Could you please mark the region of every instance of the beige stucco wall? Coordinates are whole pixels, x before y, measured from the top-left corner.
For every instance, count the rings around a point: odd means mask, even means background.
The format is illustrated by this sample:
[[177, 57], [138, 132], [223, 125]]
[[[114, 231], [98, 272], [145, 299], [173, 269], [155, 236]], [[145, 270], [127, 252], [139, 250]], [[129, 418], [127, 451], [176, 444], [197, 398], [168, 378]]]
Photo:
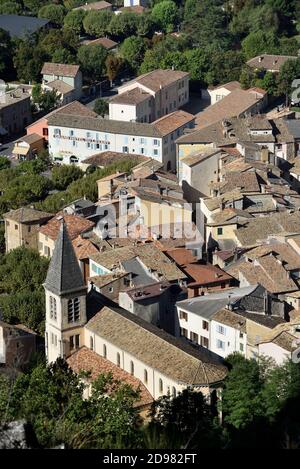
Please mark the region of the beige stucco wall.
[[[84, 336], [85, 344], [89, 349], [90, 345], [90, 337], [93, 337], [94, 351], [101, 356], [103, 356], [103, 346], [105, 343], [107, 353], [106, 358], [113, 363], [117, 365], [117, 353], [120, 353], [120, 367], [129, 373], [131, 373], [131, 360], [134, 364], [134, 376], [140, 380], [146, 387], [154, 398], [155, 400], [162, 395], [168, 393], [168, 390], [172, 395], [172, 388], [174, 387], [177, 393], [186, 388], [186, 385], [177, 382], [141, 361], [127, 352], [122, 350], [93, 332], [85, 328], [84, 331]], [[148, 376], [148, 382], [144, 382], [144, 370], [147, 370]], [[163, 389], [160, 393], [159, 386], [159, 379], [161, 379], [163, 383]], [[208, 394], [208, 388], [201, 388], [201, 390], [204, 394]]]
[[168, 205], [165, 203], [160, 204], [140, 199], [136, 196], [136, 209], [140, 211], [140, 216], [142, 220], [142, 223], [149, 227], [164, 224], [180, 222], [192, 222], [192, 210], [188, 208], [188, 204], [186, 204], [186, 207], [173, 205]]
[[50, 237], [44, 235], [43, 233], [39, 232], [38, 239], [38, 249], [41, 256], [50, 257], [51, 257], [55, 246], [55, 241], [50, 238]]

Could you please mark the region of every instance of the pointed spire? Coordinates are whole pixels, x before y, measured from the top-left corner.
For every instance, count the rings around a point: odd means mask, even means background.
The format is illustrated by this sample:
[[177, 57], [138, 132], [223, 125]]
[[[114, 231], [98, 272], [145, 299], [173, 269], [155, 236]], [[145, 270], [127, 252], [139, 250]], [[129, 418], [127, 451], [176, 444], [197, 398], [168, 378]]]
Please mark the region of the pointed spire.
[[55, 294], [59, 295], [85, 289], [85, 286], [81, 270], [66, 228], [65, 222], [62, 220], [59, 233], [56, 240], [55, 246], [47, 274], [46, 280], [44, 284], [45, 289], [49, 290]]

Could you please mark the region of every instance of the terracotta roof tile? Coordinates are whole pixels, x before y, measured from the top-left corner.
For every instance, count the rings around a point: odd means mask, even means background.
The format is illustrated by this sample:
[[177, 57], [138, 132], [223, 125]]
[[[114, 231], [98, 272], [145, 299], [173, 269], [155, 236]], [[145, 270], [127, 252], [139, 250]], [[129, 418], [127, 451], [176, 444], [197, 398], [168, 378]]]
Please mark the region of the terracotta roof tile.
[[61, 64], [57, 63], [45, 62], [42, 69], [41, 73], [47, 75], [53, 75], [62, 76], [75, 77], [79, 70], [79, 65]]
[[111, 307], [104, 306], [86, 325], [86, 329], [90, 330], [105, 340], [135, 357], [145, 364], [159, 371], [165, 376], [170, 378], [178, 382], [193, 385], [205, 386], [222, 381], [225, 377], [227, 373], [226, 369], [217, 358], [213, 357], [205, 348], [201, 347], [197, 349], [179, 339], [172, 336], [164, 331], [117, 306]]
[[181, 79], [190, 76], [186, 72], [168, 69], [162, 70], [164, 69], [158, 69], [139, 76], [133, 80], [127, 83], [123, 87], [130, 85], [134, 83], [139, 83], [143, 85], [151, 90], [156, 92], [160, 90], [160, 86], [163, 88]]
[[136, 402], [136, 406], [140, 407], [152, 403], [153, 399], [150, 393], [142, 382], [138, 379], [119, 367], [108, 360], [105, 359], [93, 351], [84, 346], [72, 354], [67, 360], [68, 363], [75, 373], [79, 373], [81, 371], [87, 371], [91, 372], [91, 381], [94, 381], [99, 375], [111, 373], [115, 379], [124, 384], [130, 385], [135, 390], [139, 390], [140, 394], [140, 399]]
[[76, 256], [79, 260], [88, 259], [90, 255], [95, 254], [99, 252], [97, 248], [95, 246], [89, 239], [83, 239], [80, 235], [72, 241], [73, 246]]
[[276, 55], [264, 54], [259, 55], [261, 56], [257, 56], [247, 61], [247, 65], [251, 67], [268, 70], [272, 70], [279, 71], [281, 66], [287, 61], [290, 60], [295, 60], [299, 57], [295, 56]]
[[41, 227], [39, 231], [46, 236], [50, 237], [52, 240], [56, 240], [60, 229], [62, 218], [64, 219], [67, 231], [71, 241], [78, 237], [81, 233], [85, 232], [93, 228], [94, 223], [84, 218], [75, 215], [71, 215], [63, 214], [63, 212], [59, 212], [56, 216], [51, 219], [48, 223]]

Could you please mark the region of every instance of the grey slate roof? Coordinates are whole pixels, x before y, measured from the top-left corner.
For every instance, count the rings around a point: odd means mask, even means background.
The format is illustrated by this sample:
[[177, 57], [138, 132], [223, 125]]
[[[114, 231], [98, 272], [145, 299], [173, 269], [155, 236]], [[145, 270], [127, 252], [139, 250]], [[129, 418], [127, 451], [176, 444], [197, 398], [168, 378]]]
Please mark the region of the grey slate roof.
[[246, 287], [230, 289], [220, 292], [216, 293], [212, 293], [208, 295], [201, 296], [177, 302], [177, 307], [186, 311], [191, 312], [200, 316], [207, 319], [211, 319], [214, 314], [218, 311], [226, 307], [229, 303], [233, 304], [239, 300], [243, 297], [249, 295], [256, 289], [258, 285], [257, 284]]
[[32, 34], [47, 25], [51, 20], [34, 17], [14, 15], [0, 15], [0, 28], [3, 29], [9, 33], [11, 37], [25, 38], [27, 34]]
[[126, 260], [121, 263], [123, 266], [126, 272], [133, 274], [133, 276], [132, 280], [135, 287], [147, 285], [152, 284], [155, 282], [154, 278], [147, 274], [146, 268], [144, 266], [139, 259], [140, 258], [135, 257], [134, 258], [127, 260]]
[[63, 221], [56, 241], [54, 251], [50, 263], [44, 287], [55, 294], [60, 295], [74, 291], [84, 290], [85, 286], [81, 270], [65, 225]]
[[297, 119], [291, 119], [293, 120], [286, 119], [285, 123], [288, 128], [290, 134], [296, 139], [300, 139], [300, 121]]
[[49, 117], [48, 122], [48, 126], [75, 128], [104, 132], [115, 134], [138, 135], [149, 137], [162, 137], [161, 133], [156, 129], [154, 125], [145, 123], [131, 122], [120, 121], [96, 118], [59, 114], [56, 114]]

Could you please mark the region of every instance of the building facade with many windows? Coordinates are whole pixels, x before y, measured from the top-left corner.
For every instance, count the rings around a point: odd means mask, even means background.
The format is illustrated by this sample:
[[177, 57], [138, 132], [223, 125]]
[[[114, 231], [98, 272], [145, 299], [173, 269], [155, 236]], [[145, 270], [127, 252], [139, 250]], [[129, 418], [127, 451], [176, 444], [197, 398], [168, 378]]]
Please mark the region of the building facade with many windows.
[[53, 160], [65, 164], [80, 163], [85, 159], [98, 153], [109, 151], [142, 155], [153, 158], [164, 164], [165, 169], [176, 170], [176, 154], [175, 139], [183, 134], [184, 128], [192, 128], [194, 124], [194, 116], [183, 111], [177, 111], [156, 121], [151, 124], [126, 122], [96, 118], [82, 118], [68, 115], [58, 114], [51, 116], [48, 121], [49, 131], [48, 139], [49, 143], [49, 153]]

